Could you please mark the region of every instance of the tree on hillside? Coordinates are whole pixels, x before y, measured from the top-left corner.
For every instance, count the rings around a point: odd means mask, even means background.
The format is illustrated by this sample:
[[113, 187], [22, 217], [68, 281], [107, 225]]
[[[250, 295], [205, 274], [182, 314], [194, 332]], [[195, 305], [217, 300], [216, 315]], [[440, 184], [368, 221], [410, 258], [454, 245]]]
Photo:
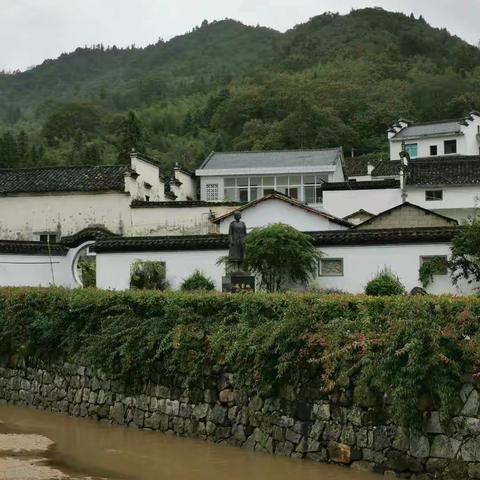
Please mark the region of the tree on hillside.
[[136, 115], [133, 111], [129, 111], [120, 128], [119, 148], [118, 160], [123, 161], [129, 158], [129, 155], [132, 151], [143, 152], [145, 151], [145, 138], [142, 125]]
[[310, 236], [284, 224], [279, 223], [255, 229], [247, 236], [246, 245], [246, 253], [244, 265], [249, 271], [258, 276], [262, 286], [269, 292], [281, 291], [296, 285], [306, 285], [312, 276], [316, 272], [321, 254], [315, 247]]
[[456, 236], [452, 241], [451, 250], [451, 257], [449, 265], [454, 283], [456, 283], [462, 278], [466, 279], [469, 283], [480, 282], [480, 219], [478, 215], [467, 225], [465, 225], [461, 234]]

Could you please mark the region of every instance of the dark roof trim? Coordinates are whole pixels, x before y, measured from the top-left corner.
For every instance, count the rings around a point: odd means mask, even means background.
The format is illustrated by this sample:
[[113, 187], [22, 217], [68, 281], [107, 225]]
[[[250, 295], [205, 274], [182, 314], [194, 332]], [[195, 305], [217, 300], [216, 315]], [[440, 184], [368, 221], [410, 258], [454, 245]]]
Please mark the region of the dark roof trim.
[[236, 212], [240, 212], [253, 207], [268, 200], [279, 200], [318, 216], [322, 217], [328, 220], [343, 226], [349, 227], [353, 226], [347, 221], [322, 211], [315, 209], [295, 200], [288, 196], [278, 192], [275, 192], [267, 195], [257, 200], [255, 200], [241, 206], [235, 210], [220, 216], [212, 220], [213, 223], [218, 223], [231, 216]]
[[411, 207], [420, 211], [421, 211], [427, 215], [432, 215], [439, 218], [443, 219], [447, 221], [453, 225], [458, 225], [458, 221], [456, 220], [420, 206], [409, 202], [405, 202], [386, 210], [371, 218], [355, 226], [354, 228], [358, 228], [375, 222], [378, 219], [385, 216], [390, 214], [395, 211], [407, 207]]
[[0, 240], [0, 254], [13, 254], [36, 255], [64, 256], [68, 253], [68, 249], [66, 246], [57, 243], [53, 244], [49, 244], [45, 242], [28, 241]]
[[75, 234], [70, 236], [66, 236], [61, 239], [61, 244], [66, 246], [70, 248], [74, 248], [86, 242], [90, 241], [94, 241], [102, 239], [116, 237], [120, 236], [112, 232], [106, 228], [102, 226], [96, 226], [94, 227], [88, 227], [80, 231]]
[[237, 206], [244, 205], [244, 203], [236, 202], [211, 202], [190, 200], [184, 201], [166, 201], [148, 202], [140, 200], [134, 200], [131, 204], [131, 208], [182, 208], [205, 207], [228, 206], [236, 207]]
[[[424, 243], [449, 243], [453, 237], [459, 234], [464, 229], [458, 227], [451, 227], [364, 230], [353, 230], [355, 229], [317, 232], [308, 232], [312, 237], [313, 243], [319, 247], [326, 246], [359, 245], [417, 244]], [[228, 235], [215, 235], [175, 236], [151, 237], [135, 237], [100, 240], [92, 248], [99, 253], [158, 251], [209, 250], [223, 250], [228, 249], [229, 242]]]
[[383, 180], [359, 181], [339, 182], [327, 183], [322, 186], [322, 190], [327, 191], [359, 190], [387, 189], [396, 189], [400, 188], [400, 182], [395, 179], [385, 179]]

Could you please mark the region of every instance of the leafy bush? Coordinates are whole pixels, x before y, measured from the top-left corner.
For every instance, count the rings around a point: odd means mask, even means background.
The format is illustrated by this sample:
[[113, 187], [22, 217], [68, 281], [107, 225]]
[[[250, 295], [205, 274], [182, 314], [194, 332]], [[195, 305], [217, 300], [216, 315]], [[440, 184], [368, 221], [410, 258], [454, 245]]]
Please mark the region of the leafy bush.
[[368, 282], [365, 289], [365, 293], [368, 295], [377, 296], [400, 295], [405, 293], [405, 288], [399, 279], [394, 273], [387, 269], [384, 269], [377, 274], [373, 279]]
[[166, 270], [164, 262], [152, 261], [148, 261], [136, 260], [131, 267], [130, 288], [143, 289], [166, 290], [169, 286], [166, 280]]
[[464, 226], [462, 233], [452, 239], [451, 252], [451, 259], [449, 263], [449, 267], [452, 273], [452, 278], [455, 284], [462, 278], [466, 279], [469, 283], [480, 282], [480, 217], [477, 213], [474, 219], [468, 224]]
[[196, 270], [191, 276], [184, 280], [181, 286], [181, 291], [198, 291], [196, 290], [210, 291], [215, 289], [215, 285], [213, 281], [202, 274], [200, 271]]
[[78, 263], [78, 267], [80, 270], [82, 283], [84, 288], [95, 287], [96, 285], [96, 262], [85, 258], [82, 258]]
[[262, 286], [269, 292], [281, 291], [290, 286], [297, 284], [306, 285], [318, 267], [318, 262], [321, 255], [313, 244], [310, 236], [284, 224], [279, 223], [260, 228], [255, 228], [246, 238], [246, 253], [244, 265], [247, 269], [258, 276]]
[[447, 263], [445, 259], [441, 257], [433, 257], [433, 258], [425, 260], [422, 264], [419, 269], [419, 279], [422, 285], [426, 289], [434, 280], [433, 276], [446, 273], [447, 267]]
[[13, 354], [51, 361], [58, 359], [102, 370], [111, 377], [125, 379], [133, 390], [136, 383], [161, 378], [167, 382], [179, 377], [188, 378], [192, 388], [204, 388], [212, 381], [208, 376], [214, 366], [220, 364], [236, 375], [247, 390], [267, 396], [283, 395], [287, 388], [304, 391], [306, 401], [333, 392], [379, 392], [381, 402], [385, 392], [391, 403], [388, 407], [395, 419], [406, 425], [414, 425], [422, 416], [420, 399], [426, 397], [446, 414], [455, 403], [452, 399], [458, 394], [464, 371], [474, 371], [480, 360], [480, 297], [417, 296], [368, 297], [364, 296], [301, 294], [260, 294], [227, 296], [216, 293], [189, 293], [142, 291], [119, 291], [47, 289], [0, 289], [0, 356]]

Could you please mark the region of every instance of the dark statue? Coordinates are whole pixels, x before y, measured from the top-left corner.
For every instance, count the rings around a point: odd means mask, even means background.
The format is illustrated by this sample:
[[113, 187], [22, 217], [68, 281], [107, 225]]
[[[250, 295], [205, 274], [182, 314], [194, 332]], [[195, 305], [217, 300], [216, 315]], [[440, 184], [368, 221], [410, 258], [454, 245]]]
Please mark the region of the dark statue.
[[235, 264], [239, 271], [244, 260], [245, 241], [247, 233], [245, 223], [241, 220], [241, 216], [240, 212], [236, 212], [234, 215], [235, 220], [230, 223], [229, 230], [229, 253], [228, 257], [229, 261]]

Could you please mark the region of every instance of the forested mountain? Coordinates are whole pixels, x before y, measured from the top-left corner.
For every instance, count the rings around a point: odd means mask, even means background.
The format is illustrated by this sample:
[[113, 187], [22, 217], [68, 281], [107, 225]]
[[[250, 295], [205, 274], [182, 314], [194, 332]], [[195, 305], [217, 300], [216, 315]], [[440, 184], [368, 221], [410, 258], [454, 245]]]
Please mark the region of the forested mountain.
[[167, 170], [176, 160], [193, 169], [210, 150], [306, 148], [343, 146], [346, 152], [384, 154], [387, 150], [386, 129], [392, 121], [404, 116], [418, 121], [459, 117], [473, 109], [480, 109], [480, 50], [443, 30], [431, 28], [424, 20], [378, 9], [363, 9], [345, 15], [323, 14], [283, 34], [263, 27], [249, 27], [232, 20], [203, 24], [189, 33], [142, 49], [108, 47], [81, 48], [25, 72], [0, 75], [0, 167], [60, 164], [116, 163], [124, 161], [125, 154], [133, 147], [160, 159]]

